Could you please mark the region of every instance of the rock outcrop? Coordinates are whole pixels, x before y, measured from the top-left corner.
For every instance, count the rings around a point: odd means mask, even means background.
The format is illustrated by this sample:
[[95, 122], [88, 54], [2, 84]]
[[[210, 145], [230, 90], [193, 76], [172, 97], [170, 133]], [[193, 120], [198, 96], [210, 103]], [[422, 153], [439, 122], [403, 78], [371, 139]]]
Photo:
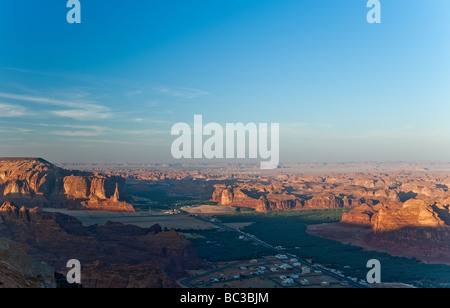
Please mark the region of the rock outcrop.
[[35, 260], [27, 254], [20, 244], [4, 238], [0, 238], [0, 288], [56, 288], [56, 283], [54, 275], [54, 270], [46, 264]]
[[447, 205], [449, 199], [450, 175], [444, 172], [435, 172], [431, 173], [419, 171], [373, 172], [364, 173], [360, 172], [315, 174], [291, 173], [287, 173], [258, 176], [252, 173], [248, 174], [233, 175], [224, 180], [215, 182], [211, 200], [216, 202], [220, 205], [251, 208], [261, 212], [276, 210], [327, 209], [356, 208], [364, 204], [372, 208], [398, 205], [411, 199], [426, 200], [432, 204]]
[[440, 204], [428, 199], [410, 199], [405, 202], [394, 202], [385, 204], [381, 203], [376, 205], [371, 206], [364, 204], [343, 215], [341, 222], [335, 228], [336, 233], [339, 233], [339, 225], [345, 228], [349, 226], [355, 227], [355, 233], [360, 232], [358, 227], [362, 227], [369, 231], [363, 231], [365, 235], [363, 239], [365, 245], [372, 249], [383, 251], [400, 256], [412, 257], [429, 262], [450, 264], [450, 213], [448, 204]]
[[223, 206], [240, 206], [252, 208], [257, 208], [262, 205], [262, 201], [257, 197], [253, 197], [253, 198], [248, 195], [238, 187], [233, 187], [220, 184], [215, 186], [215, 190], [212, 196], [212, 200]]
[[286, 189], [282, 187], [274, 187], [273, 184], [269, 186], [262, 184], [252, 184], [251, 186], [247, 183], [237, 183], [234, 187], [220, 184], [215, 185], [215, 190], [212, 196], [212, 200], [223, 206], [230, 206], [252, 208], [258, 212], [283, 211], [309, 209], [332, 209], [349, 207], [359, 205], [359, 200], [351, 200], [346, 196], [342, 197], [341, 195], [336, 196], [330, 193], [324, 193], [320, 191], [313, 194], [295, 194], [287, 192], [291, 189]]
[[109, 222], [104, 225], [83, 226], [81, 222], [70, 216], [54, 212], [50, 213], [39, 209], [28, 209], [16, 206], [11, 203], [4, 203], [0, 208], [0, 237], [7, 238], [21, 244], [28, 254], [38, 260], [42, 260], [64, 276], [67, 271], [66, 264], [69, 259], [78, 259], [82, 266], [82, 285], [89, 288], [102, 287], [176, 287], [175, 281], [184, 276], [187, 269], [196, 268], [201, 263], [192, 244], [174, 230], [163, 232], [158, 224], [149, 228], [145, 228], [114, 222]]
[[122, 177], [104, 175], [96, 173], [73, 171], [62, 169], [42, 159], [36, 158], [0, 158], [0, 202], [14, 202], [29, 207], [44, 207], [122, 211], [130, 212], [134, 210], [128, 199], [125, 189], [125, 181]]
[[439, 209], [436, 205], [427, 203], [429, 202], [422, 200], [410, 199], [404, 203], [401, 207], [380, 208], [371, 220], [373, 231], [376, 233], [399, 230], [400, 229], [411, 227], [441, 229], [445, 229], [448, 227], [440, 216], [447, 216], [450, 214], [448, 209], [443, 208]]
[[440, 206], [428, 200], [411, 199], [403, 203], [399, 202], [394, 202], [386, 204], [382, 203], [372, 206], [365, 204], [355, 208], [348, 213], [344, 213], [341, 222], [344, 224], [370, 226], [374, 233], [380, 233], [401, 230], [407, 228], [429, 228], [445, 230], [450, 227], [449, 221], [450, 213], [448, 205]]

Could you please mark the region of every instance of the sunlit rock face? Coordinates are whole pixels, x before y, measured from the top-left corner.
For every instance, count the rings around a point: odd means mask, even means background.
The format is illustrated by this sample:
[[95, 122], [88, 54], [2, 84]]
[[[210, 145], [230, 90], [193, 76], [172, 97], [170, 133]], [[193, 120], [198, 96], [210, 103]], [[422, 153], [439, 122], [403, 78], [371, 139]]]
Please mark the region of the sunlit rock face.
[[80, 209], [92, 209], [130, 212], [134, 210], [131, 204], [127, 203], [127, 196], [125, 192], [125, 180], [120, 177], [87, 172], [71, 171], [60, 168], [42, 159], [36, 158], [1, 158], [0, 163], [0, 202], [12, 202], [29, 207], [46, 207]]

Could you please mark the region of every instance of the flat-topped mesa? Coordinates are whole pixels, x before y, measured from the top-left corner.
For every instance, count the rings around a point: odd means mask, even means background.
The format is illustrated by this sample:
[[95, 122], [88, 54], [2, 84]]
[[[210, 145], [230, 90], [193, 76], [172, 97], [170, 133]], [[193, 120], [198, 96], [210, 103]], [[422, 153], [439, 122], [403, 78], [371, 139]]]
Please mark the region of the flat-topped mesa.
[[73, 171], [60, 168], [40, 158], [0, 158], [0, 202], [12, 202], [29, 207], [45, 207], [79, 209], [89, 209], [134, 212], [134, 209], [131, 204], [127, 203], [127, 195], [125, 191], [125, 181], [122, 177], [105, 175], [88, 172]]

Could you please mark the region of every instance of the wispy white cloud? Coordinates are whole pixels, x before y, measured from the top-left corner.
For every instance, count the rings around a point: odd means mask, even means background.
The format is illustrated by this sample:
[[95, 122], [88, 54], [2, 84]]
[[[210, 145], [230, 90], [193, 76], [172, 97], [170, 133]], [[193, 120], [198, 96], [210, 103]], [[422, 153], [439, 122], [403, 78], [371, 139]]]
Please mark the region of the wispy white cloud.
[[63, 110], [57, 111], [52, 111], [51, 114], [61, 117], [70, 118], [75, 120], [84, 121], [89, 121], [94, 120], [105, 119], [113, 117], [113, 114], [109, 108], [99, 106], [94, 108], [80, 109]]
[[35, 131], [31, 129], [20, 128], [10, 127], [0, 127], [0, 133], [31, 133]]
[[29, 114], [26, 108], [20, 105], [1, 103], [0, 104], [0, 117], [8, 118], [13, 117], [21, 117], [26, 115]]
[[[0, 92], [0, 98], [23, 101], [45, 105], [63, 107], [72, 108], [67, 110], [57, 110], [50, 112], [54, 115], [61, 117], [71, 118], [77, 120], [93, 120], [104, 119], [113, 117], [113, 113], [110, 108], [99, 104], [83, 101], [73, 101], [49, 98], [45, 97], [25, 95], [21, 95], [9, 93]], [[19, 109], [14, 112], [18, 113]]]
[[149, 118], [138, 117], [136, 118], [131, 119], [131, 121], [138, 123], [152, 124], [156, 125], [158, 124], [162, 125], [166, 125], [173, 124], [173, 121], [157, 119]]
[[94, 131], [53, 131], [49, 133], [53, 135], [54, 135], [70, 137], [93, 137], [101, 135], [102, 133]]
[[[45, 97], [41, 97], [25, 95], [16, 94], [0, 92], [0, 97], [8, 99], [37, 103], [56, 106], [72, 107], [78, 107], [80, 106], [80, 102], [76, 102], [54, 99]], [[82, 104], [85, 105], [93, 105], [91, 104]]]
[[171, 133], [167, 130], [159, 129], [144, 129], [140, 130], [136, 129], [137, 130], [125, 130], [117, 131], [117, 134], [132, 135], [142, 136], [151, 135], [162, 135], [169, 136], [170, 134]]
[[200, 90], [191, 88], [179, 87], [174, 87], [162, 86], [157, 88], [157, 90], [161, 93], [166, 94], [172, 96], [184, 98], [188, 99], [192, 99], [207, 95], [210, 93]]
[[129, 90], [131, 91], [126, 91], [125, 94], [125, 96], [130, 97], [131, 97], [142, 94], [144, 92], [141, 90]]
[[[58, 136], [73, 137], [94, 137], [106, 135], [114, 135], [115, 137], [122, 136], [148, 136], [163, 135], [167, 135], [170, 133], [168, 131], [160, 129], [120, 129], [112, 128], [104, 126], [90, 125], [79, 125], [57, 124], [48, 124], [42, 123], [37, 125], [51, 129], [45, 133]], [[113, 139], [117, 141], [117, 138]]]
[[69, 125], [47, 124], [42, 124], [42, 123], [38, 125], [42, 127], [56, 128], [60, 128], [56, 130], [52, 130], [47, 133], [54, 135], [70, 137], [91, 137], [103, 135], [109, 132], [113, 131], [113, 129], [107, 127], [94, 125]]

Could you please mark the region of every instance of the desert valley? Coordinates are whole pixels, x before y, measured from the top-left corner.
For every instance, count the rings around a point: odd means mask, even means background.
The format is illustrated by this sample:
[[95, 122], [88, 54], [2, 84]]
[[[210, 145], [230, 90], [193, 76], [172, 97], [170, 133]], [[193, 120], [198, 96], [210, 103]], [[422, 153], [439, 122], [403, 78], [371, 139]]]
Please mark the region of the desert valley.
[[0, 164], [0, 285], [6, 287], [69, 287], [65, 279], [67, 261], [74, 258], [79, 260], [83, 266], [82, 287], [244, 287], [254, 286], [277, 287], [367, 287], [365, 280], [367, 255], [381, 259], [385, 268], [394, 267], [401, 274], [409, 266], [414, 276], [402, 276], [393, 270], [383, 277], [387, 283], [403, 283], [416, 286], [447, 286], [450, 269], [450, 162], [397, 162], [302, 163], [282, 164], [277, 170], [261, 170], [253, 164], [199, 164], [77, 163], [63, 162], [54, 164], [38, 158], [2, 158]]

